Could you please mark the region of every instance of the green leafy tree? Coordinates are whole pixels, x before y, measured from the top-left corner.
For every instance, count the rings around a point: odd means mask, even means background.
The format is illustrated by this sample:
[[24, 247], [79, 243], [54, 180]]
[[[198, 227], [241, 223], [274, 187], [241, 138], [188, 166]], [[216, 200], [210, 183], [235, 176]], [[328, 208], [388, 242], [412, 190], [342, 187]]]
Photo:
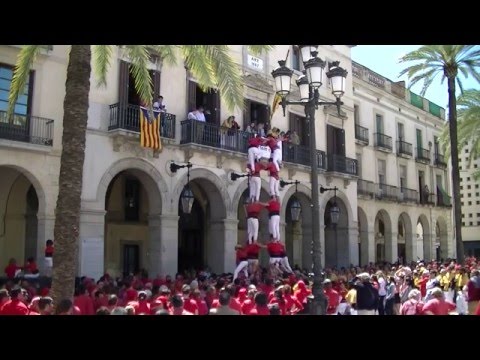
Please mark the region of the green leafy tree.
[[424, 45], [402, 57], [400, 61], [403, 62], [416, 63], [405, 68], [400, 74], [400, 76], [407, 74], [410, 81], [409, 88], [419, 82], [423, 82], [423, 87], [420, 95], [424, 96], [427, 90], [438, 75], [441, 75], [441, 79], [442, 85], [447, 79], [448, 91], [448, 117], [450, 137], [452, 168], [452, 181], [454, 205], [454, 211], [457, 257], [458, 261], [464, 261], [464, 252], [462, 236], [460, 193], [460, 182], [458, 158], [457, 117], [456, 86], [457, 84], [463, 94], [463, 87], [460, 75], [466, 78], [471, 75], [480, 83], [480, 75], [478, 71], [480, 64], [480, 50], [478, 46], [468, 45]]
[[[469, 160], [468, 167], [471, 168], [472, 160], [480, 157], [480, 90], [472, 89], [466, 91], [457, 98], [458, 114], [458, 124], [457, 128], [458, 134], [458, 150], [459, 152], [470, 144], [469, 151]], [[449, 129], [446, 125], [442, 134], [441, 139], [442, 143], [446, 150], [446, 155], [450, 156], [450, 144]], [[478, 169], [473, 172], [473, 176], [476, 180], [480, 180], [480, 169]]]
[[[72, 45], [70, 49], [65, 88], [62, 147], [59, 182], [59, 190], [56, 207], [54, 232], [55, 248], [51, 294], [55, 301], [73, 296], [74, 282], [78, 260], [78, 251], [81, 199], [82, 184], [89, 102], [90, 80], [92, 65], [100, 87], [106, 85], [106, 78], [115, 49], [114, 45]], [[217, 87], [228, 108], [232, 109], [236, 106], [243, 107], [243, 87], [240, 69], [231, 56], [227, 45], [183, 45], [179, 46], [167, 45], [128, 45], [122, 46], [131, 63], [130, 70], [133, 76], [136, 90], [143, 103], [150, 107], [152, 100], [152, 83], [147, 66], [153, 54], [162, 57], [167, 64], [175, 64], [179, 56], [204, 89]], [[45, 46], [39, 45], [28, 45], [21, 48], [18, 57], [12, 80], [7, 117], [12, 116], [14, 105], [27, 80], [30, 69], [38, 53]], [[250, 50], [255, 53], [271, 50], [272, 46], [250, 46]]]

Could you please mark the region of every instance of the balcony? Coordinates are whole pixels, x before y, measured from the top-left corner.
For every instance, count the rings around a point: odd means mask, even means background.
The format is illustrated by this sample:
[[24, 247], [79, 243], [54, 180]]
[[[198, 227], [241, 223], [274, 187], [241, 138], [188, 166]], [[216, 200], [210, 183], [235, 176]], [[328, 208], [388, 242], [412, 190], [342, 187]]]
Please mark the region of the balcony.
[[452, 207], [451, 198], [441, 187], [437, 186], [437, 206], [446, 207]]
[[[310, 155], [310, 150], [307, 146], [288, 144], [284, 144], [282, 148], [282, 158], [284, 162], [295, 164], [299, 164], [307, 166], [310, 166], [311, 162]], [[317, 150], [317, 165], [319, 169], [326, 169], [326, 156], [324, 151]]]
[[426, 149], [422, 148], [417, 148], [416, 155], [416, 161], [420, 163], [429, 164], [430, 164], [430, 151]]
[[327, 171], [331, 172], [335, 172], [354, 176], [358, 176], [358, 162], [356, 159], [352, 159], [341, 155], [333, 154], [328, 154], [327, 167]]
[[398, 201], [398, 189], [397, 187], [384, 184], [376, 184], [376, 186], [375, 197], [380, 200]]
[[7, 113], [4, 111], [0, 111], [0, 138], [15, 141], [39, 145], [52, 146], [53, 144], [54, 120], [45, 118], [28, 115], [20, 115], [14, 114], [10, 120], [7, 120]]
[[445, 156], [441, 154], [437, 153], [435, 153], [434, 163], [437, 167], [445, 169], [447, 167], [447, 163], [445, 159]]
[[368, 145], [369, 143], [369, 133], [368, 128], [360, 126], [361, 125], [355, 124], [355, 138], [357, 143], [364, 145]]
[[375, 145], [378, 149], [382, 151], [391, 152], [392, 150], [392, 137], [386, 135], [382, 133], [374, 133]]
[[364, 180], [360, 178], [357, 182], [357, 195], [363, 197], [374, 198], [375, 192], [375, 185], [373, 182]]
[[399, 201], [402, 202], [407, 202], [418, 203], [419, 201], [418, 191], [412, 189], [404, 188], [400, 188], [399, 197]]
[[[110, 118], [108, 130], [110, 131], [119, 130], [125, 130], [140, 133], [140, 107], [136, 105], [122, 105], [118, 103], [110, 105]], [[160, 135], [164, 138], [175, 139], [175, 115], [168, 113], [161, 113], [161, 122]]]
[[397, 142], [397, 156], [406, 157], [408, 158], [412, 156], [413, 154], [412, 148], [413, 148], [411, 143], [408, 143], [400, 140], [398, 141]]

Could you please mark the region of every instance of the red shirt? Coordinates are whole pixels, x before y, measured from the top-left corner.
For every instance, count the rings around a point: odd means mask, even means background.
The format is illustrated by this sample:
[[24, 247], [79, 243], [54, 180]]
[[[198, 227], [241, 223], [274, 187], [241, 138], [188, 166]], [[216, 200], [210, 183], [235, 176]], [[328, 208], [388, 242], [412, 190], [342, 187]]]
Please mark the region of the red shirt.
[[340, 298], [338, 292], [332, 289], [325, 289], [324, 292], [328, 300], [327, 313], [328, 314], [335, 314], [338, 306], [340, 302]]
[[247, 217], [253, 217], [258, 218], [260, 212], [264, 207], [263, 205], [257, 202], [256, 202], [246, 205], [247, 214]]
[[258, 244], [255, 243], [247, 245], [246, 249], [247, 253], [247, 257], [250, 259], [258, 259], [258, 256], [261, 248]]
[[266, 142], [267, 144], [270, 148], [272, 152], [276, 149], [278, 148], [277, 141], [278, 140], [271, 136], [269, 136]]
[[238, 248], [236, 251], [236, 259], [237, 263], [241, 262], [242, 261], [247, 260], [248, 256], [246, 247], [241, 247], [243, 248]]
[[135, 310], [135, 314], [137, 315], [142, 313], [149, 314], [151, 313], [151, 307], [150, 302], [149, 304], [147, 300], [139, 300], [141, 301], [137, 301], [132, 304]]
[[22, 302], [18, 299], [13, 299], [8, 301], [4, 304], [0, 310], [0, 314], [3, 315], [27, 315], [29, 314], [29, 310], [27, 306]]
[[479, 303], [475, 311], [475, 315], [480, 315], [480, 303]]
[[272, 298], [269, 302], [269, 304], [277, 304], [281, 312], [281, 315], [287, 315], [286, 304], [285, 300], [281, 301], [280, 300], [276, 298]]
[[207, 315], [208, 313], [208, 307], [206, 301], [201, 299], [196, 299], [198, 310], [198, 315]]
[[24, 267], [24, 269], [26, 273], [30, 273], [32, 274], [38, 271], [38, 268], [36, 263], [34, 262], [28, 262]]
[[280, 202], [274, 199], [272, 199], [268, 202], [268, 206], [266, 207], [269, 212], [269, 214], [276, 213], [277, 215], [280, 213], [280, 209], [281, 207]]
[[248, 140], [249, 147], [257, 147], [263, 144], [265, 140], [260, 137], [253, 137]]
[[267, 306], [261, 306], [255, 305], [250, 311], [247, 315], [270, 315], [270, 312]]
[[273, 162], [269, 162], [267, 166], [266, 165], [265, 170], [269, 171], [271, 177], [276, 178], [274, 179], [279, 180], [279, 173], [276, 167]]
[[285, 303], [286, 301], [286, 306], [287, 314], [295, 314], [302, 310], [303, 310], [304, 306], [300, 303], [296, 297], [291, 295], [284, 295]]
[[15, 277], [15, 274], [17, 270], [21, 269], [22, 268], [16, 265], [8, 265], [5, 269], [5, 273], [7, 277], [7, 278], [12, 279]]
[[75, 297], [73, 302], [74, 306], [78, 307], [81, 315], [94, 315], [95, 313], [93, 299], [86, 295], [80, 295]]
[[456, 307], [456, 305], [448, 301], [442, 300], [440, 300], [435, 298], [430, 300], [424, 305], [423, 309], [422, 309], [424, 313], [426, 312], [430, 312], [434, 315], [448, 315], [450, 311], [453, 311]]
[[248, 315], [250, 312], [255, 306], [254, 300], [250, 298], [248, 298], [248, 299], [244, 301], [241, 307], [242, 313]]
[[253, 173], [252, 176], [259, 177], [260, 177], [260, 173], [261, 171], [266, 169], [266, 168], [262, 163], [258, 162], [255, 163], [255, 168]]
[[184, 309], [189, 312], [193, 314], [198, 314], [199, 312], [197, 301], [191, 298], [184, 298]]
[[45, 257], [52, 257], [54, 252], [54, 247], [53, 245], [49, 245], [45, 247]]
[[269, 256], [274, 258], [283, 257], [284, 248], [282, 244], [279, 242], [269, 242], [267, 245], [267, 250], [269, 254]]

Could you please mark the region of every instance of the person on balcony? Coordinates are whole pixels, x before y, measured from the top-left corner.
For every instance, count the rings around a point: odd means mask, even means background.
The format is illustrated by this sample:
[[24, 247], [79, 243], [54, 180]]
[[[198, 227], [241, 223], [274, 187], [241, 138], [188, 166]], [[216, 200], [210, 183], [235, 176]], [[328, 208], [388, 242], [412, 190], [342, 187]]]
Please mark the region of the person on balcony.
[[157, 100], [153, 104], [153, 110], [161, 112], [160, 116], [161, 130], [161, 136], [165, 136], [165, 134], [169, 134], [170, 133], [170, 129], [168, 129], [165, 120], [166, 106], [163, 102], [163, 96], [159, 95]]
[[231, 115], [221, 124], [221, 146], [224, 147], [231, 148], [235, 149], [237, 144], [237, 132], [240, 128], [239, 124], [235, 120], [235, 116]]
[[255, 168], [255, 164], [259, 157], [261, 153], [259, 146], [264, 144], [266, 141], [264, 138], [257, 136], [249, 139], [248, 142], [249, 146], [248, 151], [248, 161], [250, 168], [252, 172]]
[[294, 145], [300, 145], [300, 139], [298, 135], [295, 130], [293, 130], [290, 135], [289, 140], [290, 138], [290, 143]]
[[203, 141], [203, 137], [205, 124], [206, 120], [204, 112], [204, 108], [201, 104], [200, 106], [197, 106], [196, 110], [192, 111], [187, 115], [187, 119], [190, 120], [195, 120], [196, 122], [192, 124], [194, 127], [194, 132], [196, 132], [196, 142], [201, 144]]
[[265, 128], [265, 124], [261, 122], [260, 121], [257, 125], [257, 127], [256, 132], [258, 136], [264, 138], [266, 137]]

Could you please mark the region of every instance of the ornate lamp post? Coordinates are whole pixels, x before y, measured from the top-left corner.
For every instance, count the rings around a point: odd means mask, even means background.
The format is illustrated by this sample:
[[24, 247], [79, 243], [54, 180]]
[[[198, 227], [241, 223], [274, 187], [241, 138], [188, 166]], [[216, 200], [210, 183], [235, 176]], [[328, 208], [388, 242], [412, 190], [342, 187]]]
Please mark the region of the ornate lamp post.
[[[295, 222], [298, 222], [300, 218], [302, 208], [300, 203], [297, 199], [297, 198], [293, 197], [290, 204], [291, 219]], [[291, 182], [287, 182], [282, 180], [280, 180], [280, 185], [283, 189], [286, 185], [290, 185], [294, 184], [295, 186], [295, 193], [297, 193], [297, 188], [300, 181], [296, 180]]]
[[192, 209], [195, 198], [193, 193], [189, 185], [189, 179], [190, 177], [189, 172], [193, 165], [189, 162], [184, 165], [179, 165], [173, 162], [170, 165], [170, 171], [175, 174], [179, 169], [183, 168], [187, 168], [187, 182], [182, 192], [180, 199], [183, 213], [190, 214]]
[[311, 314], [319, 315], [326, 314], [326, 299], [323, 290], [322, 277], [319, 210], [318, 162], [316, 144], [315, 113], [319, 106], [336, 105], [339, 115], [342, 103], [341, 98], [345, 91], [347, 71], [339, 66], [339, 62], [333, 62], [329, 64], [329, 69], [326, 74], [332, 87], [332, 93], [337, 100], [333, 102], [320, 101], [319, 89], [325, 80], [323, 74], [326, 63], [318, 57], [318, 45], [299, 45], [305, 69], [305, 76], [298, 77], [297, 82], [300, 92], [300, 101], [291, 101], [286, 98], [290, 91], [293, 71], [285, 66], [286, 61], [279, 61], [279, 67], [271, 72], [275, 81], [276, 91], [282, 98], [282, 106], [284, 114], [287, 105], [304, 105], [305, 113], [310, 125], [310, 142], [312, 199], [312, 216], [313, 270], [314, 276], [311, 306], [310, 305]]

